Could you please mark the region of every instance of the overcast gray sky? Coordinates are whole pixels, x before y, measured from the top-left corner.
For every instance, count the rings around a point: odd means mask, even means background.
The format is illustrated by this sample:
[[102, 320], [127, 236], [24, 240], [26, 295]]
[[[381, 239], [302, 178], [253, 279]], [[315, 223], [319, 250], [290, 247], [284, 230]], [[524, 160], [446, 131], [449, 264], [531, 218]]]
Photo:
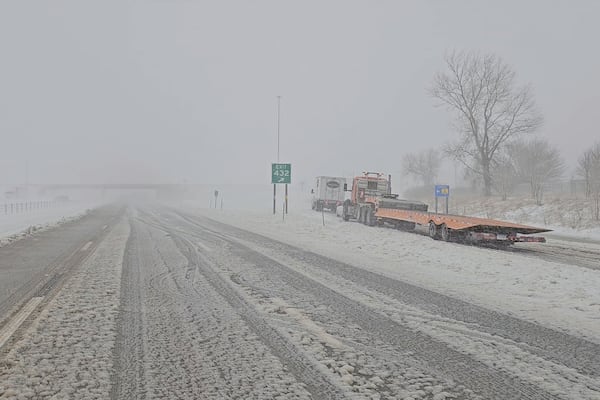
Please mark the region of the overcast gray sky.
[[368, 169], [399, 174], [402, 154], [439, 146], [455, 137], [449, 112], [438, 108], [426, 92], [436, 71], [443, 69], [443, 55], [451, 49], [496, 53], [515, 69], [521, 83], [531, 83], [546, 123], [539, 132], [560, 148], [570, 167], [584, 149], [600, 138], [598, 120], [600, 105], [599, 1], [591, 1], [240, 1], [41, 1], [3, 0], [0, 6], [0, 183], [23, 183], [29, 170], [29, 182], [124, 182], [269, 183], [271, 162], [276, 158], [277, 95], [281, 95], [281, 161], [293, 162], [295, 182], [318, 175], [350, 174]]

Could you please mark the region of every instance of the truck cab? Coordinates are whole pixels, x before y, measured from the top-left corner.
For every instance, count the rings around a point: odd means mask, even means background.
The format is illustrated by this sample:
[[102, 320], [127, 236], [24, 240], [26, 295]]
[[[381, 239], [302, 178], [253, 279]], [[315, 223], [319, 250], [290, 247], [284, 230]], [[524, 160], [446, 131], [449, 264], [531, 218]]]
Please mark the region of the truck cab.
[[390, 182], [380, 173], [365, 172], [362, 176], [356, 176], [353, 180], [351, 199], [353, 203], [374, 203], [376, 199], [390, 193]]
[[374, 213], [377, 200], [385, 195], [389, 195], [391, 191], [391, 177], [386, 178], [383, 173], [369, 172], [364, 172], [363, 175], [354, 177], [353, 180], [350, 199], [344, 201], [342, 213], [343, 220], [347, 221], [351, 218], [356, 219], [360, 222], [371, 225], [375, 223]]

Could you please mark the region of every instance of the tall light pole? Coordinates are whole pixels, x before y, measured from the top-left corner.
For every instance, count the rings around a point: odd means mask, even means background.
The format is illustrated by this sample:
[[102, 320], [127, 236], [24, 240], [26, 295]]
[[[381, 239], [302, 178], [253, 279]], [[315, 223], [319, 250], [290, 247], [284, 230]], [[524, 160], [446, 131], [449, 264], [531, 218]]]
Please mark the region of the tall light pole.
[[[277, 96], [277, 163], [279, 163], [280, 159], [280, 102], [281, 96]], [[274, 183], [273, 186], [273, 214], [276, 214], [276, 183]], [[286, 187], [286, 193], [287, 191], [287, 185]]]
[[[280, 144], [279, 146], [280, 140], [280, 104], [281, 96], [277, 96], [278, 100], [278, 114], [277, 123], [278, 145], [278, 164], [280, 161]], [[285, 186], [285, 190], [284, 209], [284, 213], [287, 214], [288, 212], [288, 185], [286, 182]]]
[[280, 104], [281, 96], [277, 96], [277, 158], [278, 164], [280, 161]]

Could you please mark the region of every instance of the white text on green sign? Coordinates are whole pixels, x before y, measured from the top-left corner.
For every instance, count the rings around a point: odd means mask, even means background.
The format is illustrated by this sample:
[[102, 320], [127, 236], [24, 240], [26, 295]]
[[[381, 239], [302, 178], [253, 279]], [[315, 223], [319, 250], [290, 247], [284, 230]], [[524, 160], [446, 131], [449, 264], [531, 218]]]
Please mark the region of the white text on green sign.
[[272, 183], [275, 184], [279, 183], [286, 184], [291, 183], [291, 164], [280, 164], [272, 163]]

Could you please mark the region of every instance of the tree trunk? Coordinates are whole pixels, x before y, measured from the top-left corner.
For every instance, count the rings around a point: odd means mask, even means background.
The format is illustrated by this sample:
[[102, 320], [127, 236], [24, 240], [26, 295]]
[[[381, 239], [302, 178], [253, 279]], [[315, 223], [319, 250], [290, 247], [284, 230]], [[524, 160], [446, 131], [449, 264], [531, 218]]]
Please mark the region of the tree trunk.
[[491, 196], [492, 192], [492, 179], [490, 171], [490, 164], [488, 160], [483, 160], [482, 163], [482, 167], [484, 186], [484, 196], [489, 197]]
[[535, 187], [535, 191], [534, 196], [536, 204], [536, 205], [540, 206], [542, 205], [543, 193], [543, 185], [541, 184], [536, 184]]

